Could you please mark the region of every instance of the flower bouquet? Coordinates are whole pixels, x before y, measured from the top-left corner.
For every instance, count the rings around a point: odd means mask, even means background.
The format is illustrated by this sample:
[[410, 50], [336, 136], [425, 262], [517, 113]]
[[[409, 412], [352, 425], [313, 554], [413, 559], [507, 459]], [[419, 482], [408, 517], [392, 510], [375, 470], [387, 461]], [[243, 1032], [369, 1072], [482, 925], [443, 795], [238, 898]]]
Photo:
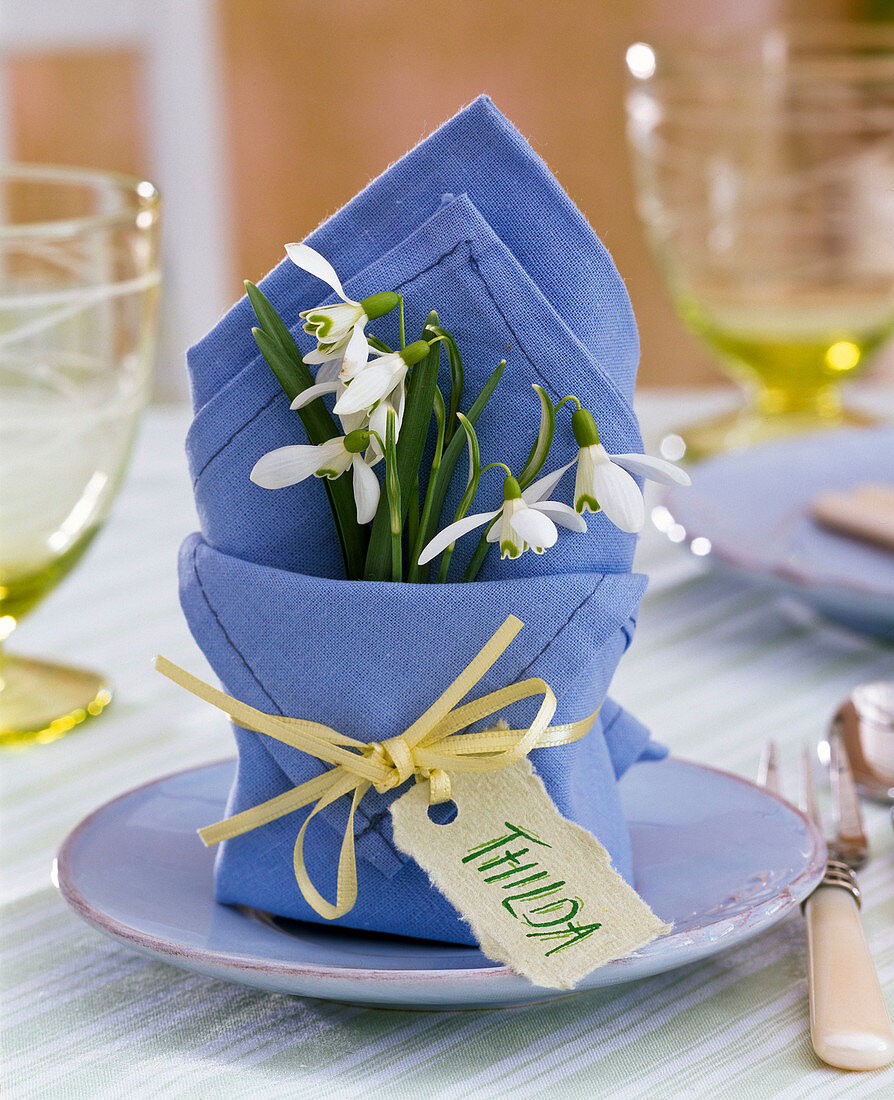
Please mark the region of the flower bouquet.
[[562, 987], [665, 930], [631, 888], [636, 878], [616, 780], [635, 761], [663, 756], [641, 725], [606, 696], [613, 670], [630, 641], [645, 580], [630, 572], [636, 532], [644, 521], [639, 478], [685, 482], [677, 468], [642, 454], [631, 404], [638, 340], [626, 293], [608, 254], [544, 165], [489, 100], [482, 97], [424, 141], [300, 244], [189, 353], [196, 416], [187, 441], [202, 532], [186, 540], [180, 558], [181, 598], [191, 629], [223, 684], [225, 695], [163, 662], [163, 670], [234, 717], [239, 762], [225, 820], [201, 830], [205, 843], [218, 844], [216, 898], [303, 920], [479, 945], [541, 985]]

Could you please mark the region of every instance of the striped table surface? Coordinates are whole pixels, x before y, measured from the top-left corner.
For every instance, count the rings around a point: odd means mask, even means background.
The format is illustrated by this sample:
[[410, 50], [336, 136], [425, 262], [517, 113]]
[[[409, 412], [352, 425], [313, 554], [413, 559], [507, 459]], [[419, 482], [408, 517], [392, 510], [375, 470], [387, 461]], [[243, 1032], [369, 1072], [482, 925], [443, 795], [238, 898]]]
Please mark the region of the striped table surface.
[[[196, 523], [181, 445], [189, 415], [180, 407], [148, 414], [128, 479], [107, 525], [81, 567], [20, 626], [13, 648], [108, 670], [116, 685], [116, 699], [104, 716], [57, 743], [3, 756], [2, 768], [2, 1066], [4, 1097], [185, 1098], [552, 1096], [557, 1097], [703, 1098], [894, 1096], [894, 1069], [862, 1074], [833, 1071], [815, 1059], [808, 1041], [803, 921], [796, 912], [757, 939], [698, 963], [635, 983], [533, 1007], [448, 1014], [373, 1010], [256, 991], [177, 970], [103, 937], [72, 915], [49, 882], [53, 852], [72, 826], [101, 802], [154, 777], [231, 754], [230, 734], [218, 715], [150, 670], [157, 651], [209, 677], [176, 604], [176, 548]], [[773, 735], [794, 763], [794, 745], [823, 731], [836, 705], [858, 682], [894, 676], [894, 647], [815, 620], [765, 591], [722, 578], [654, 532], [644, 534], [637, 565], [652, 576], [634, 644], [621, 663], [612, 691], [679, 755], [751, 777], [763, 742]], [[890, 1005], [894, 1009], [894, 837], [886, 810], [866, 807], [874, 858], [862, 873], [865, 928]], [[677, 419], [687, 399], [644, 395], [638, 404], [648, 436]]]

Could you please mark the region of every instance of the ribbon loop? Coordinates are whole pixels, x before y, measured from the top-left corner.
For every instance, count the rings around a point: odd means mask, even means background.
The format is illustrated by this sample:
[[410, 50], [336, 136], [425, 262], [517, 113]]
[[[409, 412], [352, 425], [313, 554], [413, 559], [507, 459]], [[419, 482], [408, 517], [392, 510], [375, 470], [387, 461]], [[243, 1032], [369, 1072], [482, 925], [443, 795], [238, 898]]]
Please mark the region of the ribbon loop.
[[382, 747], [387, 755], [395, 770], [396, 776], [393, 786], [398, 786], [414, 775], [417, 770], [412, 750], [402, 736], [395, 736], [382, 743]]
[[[431, 706], [402, 734], [371, 743], [360, 742], [316, 722], [263, 713], [216, 690], [159, 656], [155, 668], [196, 696], [218, 707], [244, 728], [274, 738], [332, 765], [330, 770], [267, 801], [198, 831], [207, 846], [244, 834], [313, 803], [297, 835], [294, 848], [294, 874], [300, 890], [308, 904], [322, 917], [332, 920], [349, 912], [357, 899], [353, 819], [362, 798], [371, 786], [381, 794], [400, 786], [411, 777], [428, 782], [431, 806], [451, 800], [450, 771], [498, 771], [539, 747], [569, 744], [586, 735], [598, 712], [571, 724], [548, 726], [558, 703], [548, 683], [535, 677], [504, 687], [463, 705], [457, 705], [485, 675], [522, 628], [521, 620], [510, 615], [464, 670]], [[323, 898], [310, 881], [303, 854], [304, 837], [312, 817], [345, 794], [353, 797], [339, 856], [335, 905]], [[511, 730], [497, 727], [470, 735], [459, 732], [512, 704], [541, 694], [543, 698], [535, 718], [527, 729]]]
[[451, 800], [451, 784], [449, 774], [440, 768], [433, 768], [425, 772], [429, 782], [429, 804], [434, 806]]

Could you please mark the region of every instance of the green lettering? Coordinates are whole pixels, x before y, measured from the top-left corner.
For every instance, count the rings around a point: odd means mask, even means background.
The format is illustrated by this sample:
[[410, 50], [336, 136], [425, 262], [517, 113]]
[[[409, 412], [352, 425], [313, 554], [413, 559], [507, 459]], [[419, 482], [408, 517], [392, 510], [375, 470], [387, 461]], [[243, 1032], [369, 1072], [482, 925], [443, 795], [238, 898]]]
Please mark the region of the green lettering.
[[[537, 862], [514, 867], [507, 871], [488, 877], [483, 881], [490, 882], [497, 881], [515, 874], [521, 871], [522, 872], [538, 866]], [[508, 884], [502, 888], [513, 888], [520, 883], [517, 882]]]
[[[512, 903], [535, 897], [547, 896], [559, 890], [565, 885], [564, 881], [547, 885], [521, 894], [509, 896], [503, 900], [502, 905], [509, 911], [512, 916], [517, 918], [518, 915], [512, 907]], [[547, 874], [545, 872], [537, 877], [542, 877]]]
[[550, 931], [526, 933], [528, 938], [542, 938], [545, 942], [559, 938], [565, 938], [565, 942], [545, 953], [545, 958], [586, 939], [602, 926], [599, 922], [589, 925], [574, 925], [570, 919], [567, 928]]
[[527, 915], [523, 915], [524, 922], [532, 927], [549, 927], [571, 921], [581, 909], [583, 904], [579, 898], [562, 898], [531, 910], [532, 913], [551, 913], [561, 909], [567, 905], [571, 909], [555, 919], [534, 922]]
[[[548, 877], [549, 872], [545, 871], [541, 871], [536, 874], [528, 877], [524, 879], [509, 883], [502, 887], [504, 889], [514, 889], [519, 886]], [[531, 866], [537, 866], [536, 864]]]
[[462, 862], [466, 863], [497, 848], [516, 840], [523, 839], [542, 846], [550, 847], [552, 846], [543, 841], [535, 834], [529, 832], [509, 822], [504, 822], [505, 826], [511, 831], [507, 835], [486, 842], [470, 850], [466, 856], [462, 857]]
[[520, 857], [528, 853], [530, 849], [526, 847], [513, 852], [507, 848], [506, 852], [501, 856], [497, 856], [479, 865], [478, 870], [484, 871], [504, 863], [509, 863], [518, 866]]

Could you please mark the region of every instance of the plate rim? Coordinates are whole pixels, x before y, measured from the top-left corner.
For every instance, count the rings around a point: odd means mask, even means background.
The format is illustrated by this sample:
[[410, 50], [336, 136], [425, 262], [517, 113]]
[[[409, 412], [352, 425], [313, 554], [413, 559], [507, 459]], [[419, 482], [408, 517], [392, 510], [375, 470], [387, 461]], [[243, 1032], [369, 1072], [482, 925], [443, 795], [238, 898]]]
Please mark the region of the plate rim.
[[[173, 960], [191, 960], [208, 965], [255, 973], [349, 981], [373, 977], [380, 982], [426, 983], [434, 981], [489, 982], [503, 978], [531, 985], [505, 965], [445, 968], [432, 967], [409, 969], [362, 967], [264, 960], [256, 956], [179, 945], [150, 933], [140, 931], [108, 915], [87, 900], [74, 882], [70, 869], [71, 856], [76, 844], [97, 818], [116, 804], [145, 790], [191, 773], [236, 763], [236, 757], [227, 757], [177, 770], [154, 778], [127, 790], [101, 804], [74, 826], [61, 843], [54, 861], [54, 881], [64, 901], [80, 918], [99, 931], [142, 950]], [[742, 776], [678, 756], [670, 756], [666, 759], [734, 781], [780, 803], [802, 821], [812, 845], [805, 867], [784, 889], [783, 896], [788, 902], [775, 912], [778, 919], [797, 905], [818, 882], [825, 867], [827, 852], [825, 840], [818, 825], [797, 807], [779, 795]], [[657, 941], [600, 967], [599, 971], [621, 971], [633, 960], [646, 957], [654, 943], [667, 942], [664, 936]], [[711, 943], [710, 928], [729, 922], [730, 916], [720, 916], [697, 930], [699, 943]], [[248, 907], [233, 906], [248, 918]], [[587, 991], [584, 978], [576, 992]]]
[[[83, 920], [100, 931], [143, 949], [173, 958], [189, 958], [209, 964], [224, 964], [260, 973], [280, 973], [300, 976], [327, 977], [335, 970], [347, 980], [375, 975], [385, 980], [393, 976], [405, 980], [429, 980], [438, 975], [471, 977], [482, 974], [492, 977], [499, 975], [517, 977], [507, 966], [501, 964], [472, 968], [398, 970], [367, 967], [343, 967], [312, 964], [265, 962], [257, 957], [199, 948], [178, 949], [178, 945], [147, 932], [142, 932], [108, 915], [89, 902], [72, 880], [68, 865], [71, 853], [83, 832], [87, 831], [96, 818], [116, 804], [144, 790], [194, 772], [237, 763], [237, 757], [226, 757], [170, 772], [137, 785], [102, 803], [81, 820], [66, 836], [58, 848], [54, 861], [55, 872], [53, 879], [62, 898]], [[244, 914], [250, 911], [248, 907], [230, 906]], [[456, 945], [475, 950], [470, 945]], [[212, 904], [219, 904], [212, 896]]]
[[[894, 602], [894, 587], [874, 587], [862, 582], [859, 578], [833, 572], [811, 572], [797, 565], [775, 560], [768, 564], [739, 551], [726, 538], [720, 543], [711, 538], [711, 550], [702, 560], [720, 564], [748, 578], [761, 578], [773, 582], [780, 582], [784, 587], [820, 597], [825, 593], [858, 597], [862, 599], [880, 599]], [[669, 486], [660, 496], [659, 503], [666, 508], [674, 523], [684, 527], [686, 532], [684, 541], [690, 551], [694, 539], [706, 537], [702, 529], [691, 529], [675, 510], [675, 503], [683, 499], [684, 519], [686, 501], [693, 503], [692, 498], [685, 498]], [[815, 434], [798, 438], [780, 439], [745, 449], [734, 457], [748, 459], [777, 447], [796, 446], [799, 442], [815, 442]], [[855, 428], [837, 429], [830, 434], [860, 432], [869, 434], [894, 435], [894, 423], [882, 423], [869, 428]], [[721, 452], [694, 464], [691, 468], [694, 472], [703, 467], [726, 461], [734, 456], [734, 452]], [[799, 506], [797, 515], [807, 515], [805, 510]], [[668, 537], [668, 531], [662, 530], [662, 534]]]

